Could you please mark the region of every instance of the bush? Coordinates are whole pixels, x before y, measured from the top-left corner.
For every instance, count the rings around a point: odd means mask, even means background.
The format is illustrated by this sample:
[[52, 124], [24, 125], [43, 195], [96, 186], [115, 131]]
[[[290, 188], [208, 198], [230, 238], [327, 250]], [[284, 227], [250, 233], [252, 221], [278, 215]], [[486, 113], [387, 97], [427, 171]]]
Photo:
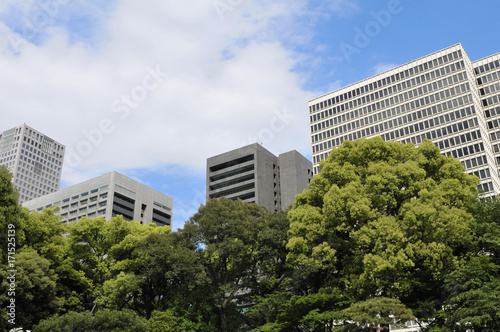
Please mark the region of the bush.
[[94, 316], [87, 312], [82, 313], [72, 312], [59, 316], [57, 315], [42, 321], [33, 329], [33, 332], [147, 332], [147, 322], [145, 318], [141, 317], [136, 313], [131, 311], [106, 310], [97, 312]]

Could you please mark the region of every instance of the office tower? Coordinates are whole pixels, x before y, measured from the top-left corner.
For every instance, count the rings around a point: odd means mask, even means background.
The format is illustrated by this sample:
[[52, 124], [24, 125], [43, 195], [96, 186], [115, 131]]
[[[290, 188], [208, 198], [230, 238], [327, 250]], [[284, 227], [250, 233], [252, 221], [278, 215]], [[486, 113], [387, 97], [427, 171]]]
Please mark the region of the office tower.
[[457, 44], [442, 50], [316, 98], [309, 102], [309, 110], [314, 174], [319, 174], [319, 161], [326, 159], [332, 149], [341, 145], [343, 141], [380, 136], [387, 141], [398, 141], [418, 145], [427, 137], [441, 149], [442, 154], [458, 158], [466, 168], [466, 172], [477, 175], [481, 180], [479, 188], [489, 196], [500, 193], [500, 185], [498, 167], [500, 160], [499, 145], [494, 143], [500, 136], [498, 125], [500, 120], [499, 87], [499, 53], [472, 63], [461, 45]]
[[296, 195], [305, 189], [312, 178], [312, 163], [296, 151], [291, 151], [281, 154], [277, 157], [260, 145], [256, 143], [224, 153], [207, 159], [207, 199], [226, 197], [232, 199], [240, 199], [246, 202], [250, 202], [265, 206], [272, 211], [286, 210], [294, 201]]
[[65, 151], [65, 147], [61, 144], [25, 124], [24, 124], [0, 133], [0, 166], [6, 166], [13, 175], [13, 185], [19, 192], [19, 201], [20, 203], [57, 191], [60, 185], [61, 173]]
[[[484, 110], [484, 115], [489, 133], [487, 138], [492, 145], [493, 152], [495, 156], [495, 163], [499, 168], [500, 162], [500, 148], [499, 144], [500, 136], [500, 129], [499, 125], [500, 121], [500, 53], [496, 54], [477, 61], [473, 62], [474, 71], [481, 101], [481, 105]], [[465, 167], [469, 168], [469, 162], [467, 159]]]
[[122, 215], [125, 220], [134, 220], [146, 224], [153, 222], [160, 226], [171, 225], [173, 202], [172, 198], [125, 176], [116, 172], [106, 174], [24, 203], [23, 205], [31, 210], [42, 211], [44, 207], [58, 206], [59, 210], [57, 214], [62, 216], [62, 222], [75, 222], [84, 216], [91, 218], [103, 216], [107, 221], [117, 215]]

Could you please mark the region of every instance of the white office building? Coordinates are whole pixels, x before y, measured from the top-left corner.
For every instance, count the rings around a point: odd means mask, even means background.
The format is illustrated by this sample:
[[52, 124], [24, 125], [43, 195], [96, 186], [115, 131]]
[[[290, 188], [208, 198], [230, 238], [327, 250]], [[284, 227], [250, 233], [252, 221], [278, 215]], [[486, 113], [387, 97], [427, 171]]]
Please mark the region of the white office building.
[[62, 217], [62, 222], [76, 222], [81, 218], [85, 216], [90, 218], [103, 217], [108, 220], [117, 215], [122, 215], [125, 220], [134, 220], [146, 224], [153, 222], [160, 226], [171, 226], [173, 203], [172, 198], [136, 181], [116, 172], [106, 174], [24, 203], [23, 205], [33, 211], [42, 211], [44, 207], [59, 206], [58, 214]]
[[499, 167], [500, 163], [500, 114], [500, 53], [472, 62], [468, 57], [461, 44], [457, 44], [421, 58], [316, 98], [309, 102], [309, 110], [314, 174], [319, 174], [319, 162], [327, 158], [331, 150], [341, 145], [343, 141], [380, 136], [387, 141], [397, 141], [419, 145], [426, 137], [435, 143], [444, 155], [452, 156], [460, 160], [468, 173], [477, 175], [481, 180], [479, 188], [489, 195], [500, 193]]
[[60, 185], [62, 165], [64, 160], [65, 146], [59, 143], [53, 139], [30, 127], [24, 124], [14, 128], [0, 132], [0, 167], [5, 166], [13, 175], [13, 185], [19, 192], [19, 201], [20, 203], [57, 191]]

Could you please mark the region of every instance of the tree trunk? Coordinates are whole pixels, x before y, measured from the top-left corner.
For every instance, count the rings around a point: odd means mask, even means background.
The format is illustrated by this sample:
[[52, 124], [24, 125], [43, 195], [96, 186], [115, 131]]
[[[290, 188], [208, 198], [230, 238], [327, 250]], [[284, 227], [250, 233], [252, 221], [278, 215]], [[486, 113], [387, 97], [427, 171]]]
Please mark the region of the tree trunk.
[[225, 303], [224, 303], [219, 307], [220, 315], [220, 326], [219, 331], [222, 332], [228, 332], [227, 325], [227, 323], [225, 313]]

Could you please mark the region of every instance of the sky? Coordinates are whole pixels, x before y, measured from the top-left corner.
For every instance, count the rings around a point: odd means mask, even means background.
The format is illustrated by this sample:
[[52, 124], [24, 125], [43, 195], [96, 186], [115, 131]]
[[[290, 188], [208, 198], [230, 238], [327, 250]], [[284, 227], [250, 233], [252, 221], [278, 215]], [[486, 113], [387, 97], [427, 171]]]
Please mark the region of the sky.
[[113, 171], [119, 172], [174, 198], [172, 230], [180, 229], [205, 201], [206, 158], [257, 142], [276, 155], [295, 149], [311, 160], [307, 102], [311, 99], [460, 42], [472, 61], [500, 52], [498, 32], [500, 28], [500, 2], [492, 0], [465, 1], [391, 0], [190, 0], [184, 1], [132, 0], [1, 0], [0, 5], [0, 132], [25, 123], [66, 146], [61, 188]]

